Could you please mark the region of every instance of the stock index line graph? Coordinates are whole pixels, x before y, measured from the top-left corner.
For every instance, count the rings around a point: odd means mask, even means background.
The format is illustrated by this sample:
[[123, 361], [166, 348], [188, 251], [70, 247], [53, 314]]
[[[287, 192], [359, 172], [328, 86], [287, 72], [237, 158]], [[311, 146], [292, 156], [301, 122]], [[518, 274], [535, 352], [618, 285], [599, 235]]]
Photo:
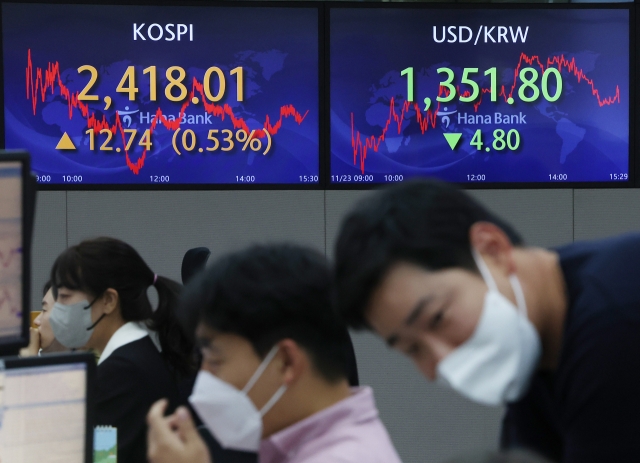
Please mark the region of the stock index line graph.
[[15, 248], [4, 252], [0, 249], [0, 269], [4, 268], [8, 268], [14, 261], [19, 256], [23, 253], [21, 248]]
[[21, 313], [19, 309], [14, 302], [12, 297], [7, 289], [0, 289], [0, 315], [6, 311], [12, 316], [20, 317]]
[[[433, 111], [430, 107], [425, 113], [421, 109], [420, 103], [416, 102], [404, 101], [397, 113], [395, 97], [390, 97], [389, 102], [389, 115], [379, 135], [363, 136], [360, 131], [355, 129], [354, 112], [351, 113], [351, 144], [353, 151], [353, 165], [357, 167], [359, 159], [359, 166], [361, 173], [365, 175], [365, 165], [368, 151], [372, 149], [377, 152], [391, 126], [395, 123], [399, 136], [402, 132], [402, 126], [411, 110], [415, 111], [415, 120], [423, 136], [431, 128], [436, 128], [440, 101]], [[567, 59], [564, 54], [549, 57], [544, 65], [540, 56], [521, 53], [513, 74], [513, 84], [500, 85], [498, 95], [506, 102], [512, 98], [518, 84], [518, 78], [520, 71], [524, 65], [539, 67], [542, 72], [549, 68], [555, 67], [561, 74], [563, 70], [575, 77], [578, 84], [584, 82], [590, 87], [592, 96], [596, 99], [599, 108], [621, 103], [621, 98], [619, 84], [612, 96], [602, 97], [593, 80], [587, 76], [583, 69], [576, 64], [575, 57]], [[476, 113], [483, 101], [483, 95], [491, 92], [491, 88], [480, 87], [478, 101], [471, 103]], [[446, 88], [440, 85], [437, 97], [448, 96], [451, 92]], [[470, 90], [460, 91], [460, 87], [456, 85], [456, 91], [460, 96], [467, 97], [471, 95]]]
[[[66, 100], [68, 107], [68, 118], [73, 119], [75, 109], [79, 110], [83, 118], [87, 119], [87, 127], [97, 133], [101, 130], [107, 129], [115, 135], [119, 133], [122, 138], [126, 162], [130, 170], [137, 175], [144, 166], [148, 151], [146, 147], [136, 162], [132, 161], [126, 148], [126, 135], [118, 112], [116, 111], [114, 124], [109, 123], [106, 115], [98, 116], [90, 109], [89, 105], [78, 99], [79, 92], [73, 92], [63, 83], [60, 71], [61, 67], [58, 61], [48, 63], [46, 67], [34, 67], [31, 55], [31, 48], [27, 55], [26, 80], [26, 99], [32, 103], [33, 114], [36, 115], [39, 102], [45, 103], [48, 93], [55, 95], [57, 87], [60, 96]], [[227, 104], [219, 105], [207, 101], [205, 94], [203, 83], [193, 76], [191, 83], [191, 89], [180, 109], [179, 117], [172, 121], [163, 116], [162, 110], [159, 106], [150, 125], [151, 135], [158, 126], [158, 122], [168, 130], [174, 131], [181, 127], [181, 120], [186, 110], [192, 103], [192, 99], [199, 93], [199, 99], [207, 113], [222, 121], [228, 118], [234, 129], [243, 129], [248, 133], [252, 132], [244, 118], [236, 117], [231, 106]], [[292, 118], [300, 126], [310, 111], [301, 113], [291, 104], [280, 106], [278, 118], [272, 123], [270, 116], [265, 114], [263, 127], [254, 131], [254, 138], [261, 138], [266, 137], [265, 130], [271, 135], [276, 135], [282, 126], [284, 119]]]

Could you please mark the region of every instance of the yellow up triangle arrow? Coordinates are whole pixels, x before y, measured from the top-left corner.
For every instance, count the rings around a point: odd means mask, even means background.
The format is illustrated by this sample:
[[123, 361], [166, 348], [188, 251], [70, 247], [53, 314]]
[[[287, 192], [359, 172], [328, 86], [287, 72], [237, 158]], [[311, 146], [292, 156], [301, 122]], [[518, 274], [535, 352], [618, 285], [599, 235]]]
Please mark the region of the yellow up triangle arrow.
[[56, 146], [56, 149], [61, 150], [74, 150], [77, 148], [76, 147], [71, 139], [67, 133], [65, 132]]

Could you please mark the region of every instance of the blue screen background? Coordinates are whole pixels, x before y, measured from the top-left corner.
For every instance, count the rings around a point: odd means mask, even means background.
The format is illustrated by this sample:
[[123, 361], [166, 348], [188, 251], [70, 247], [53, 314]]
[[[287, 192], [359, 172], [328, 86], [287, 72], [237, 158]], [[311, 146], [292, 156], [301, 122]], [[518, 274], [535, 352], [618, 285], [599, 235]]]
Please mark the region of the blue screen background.
[[[453, 182], [594, 182], [627, 180], [629, 172], [629, 10], [454, 9], [333, 8], [330, 13], [331, 179], [332, 183], [351, 183], [396, 181], [417, 176], [434, 176]], [[589, 84], [578, 79], [572, 69], [562, 67], [563, 90], [559, 100], [552, 103], [541, 98], [529, 104], [518, 99], [519, 79], [511, 106], [501, 98], [492, 103], [486, 93], [476, 111], [472, 103], [436, 103], [440, 82], [446, 79], [435, 69], [449, 66], [454, 72], [458, 86], [464, 68], [480, 68], [474, 79], [483, 88], [489, 88], [489, 77], [482, 76], [485, 70], [496, 66], [498, 85], [511, 87], [521, 54], [537, 56], [545, 67], [548, 59], [563, 56], [567, 61], [573, 60], [599, 92], [600, 100], [615, 99], [618, 87], [620, 100], [601, 107]], [[399, 117], [407, 97], [407, 78], [399, 74], [407, 67], [414, 67], [415, 102], [430, 96], [432, 103], [428, 115], [419, 107], [420, 117], [432, 117], [420, 127], [415, 108], [412, 104], [401, 121], [392, 119], [391, 100]], [[481, 25], [529, 28], [525, 42], [513, 43], [509, 32], [509, 43], [484, 43], [484, 32], [473, 45]], [[433, 26], [437, 26], [437, 38], [442, 39], [442, 26], [468, 26], [474, 34], [470, 43], [435, 43], [433, 36]], [[497, 151], [491, 148], [494, 129], [519, 130], [520, 149]], [[443, 136], [445, 132], [463, 134], [456, 148], [452, 150]], [[495, 113], [515, 115], [520, 123], [496, 124]], [[489, 117], [492, 123], [478, 124], [466, 123], [463, 114], [477, 116]], [[482, 152], [470, 144], [477, 129], [481, 129], [484, 144]], [[363, 144], [368, 140], [379, 146], [364, 151], [358, 140]], [[554, 84], [549, 86], [551, 95], [556, 91]], [[491, 36], [497, 40], [495, 28]], [[445, 121], [444, 112], [451, 113]]]
[[[32, 169], [49, 183], [64, 183], [63, 176], [71, 176], [85, 184], [147, 184], [159, 181], [175, 184], [222, 184], [229, 183], [298, 184], [302, 175], [307, 183], [317, 183], [319, 173], [318, 10], [311, 8], [107, 6], [82, 5], [3, 4], [4, 97], [5, 101], [5, 148], [26, 148], [32, 155]], [[130, 155], [131, 164], [137, 165], [144, 149], [137, 143], [159, 107], [164, 115], [179, 115], [182, 103], [169, 101], [165, 96], [165, 71], [170, 66], [182, 66], [188, 74], [184, 82], [190, 92], [193, 77], [202, 82], [205, 71], [212, 66], [219, 66], [226, 75], [226, 95], [217, 105], [228, 104], [235, 118], [242, 119], [251, 130], [264, 128], [267, 116], [273, 126], [279, 120], [282, 107], [293, 108], [304, 118], [298, 124], [294, 117], [283, 117], [281, 125], [272, 137], [273, 149], [265, 156], [266, 137], [261, 140], [263, 148], [260, 152], [243, 151], [237, 140], [231, 151], [198, 152], [198, 148], [214, 145], [207, 138], [210, 129], [236, 131], [229, 116], [206, 118], [203, 103], [189, 105], [184, 112], [199, 124], [181, 124], [182, 131], [193, 129], [199, 143], [192, 152], [177, 155], [172, 146], [173, 131], [159, 125], [152, 134], [153, 145], [137, 175], [127, 164], [121, 135], [117, 133], [111, 145], [115, 151], [102, 151], [98, 149], [107, 136], [96, 135], [96, 150], [89, 150], [89, 136], [85, 134], [91, 114], [115, 124], [117, 111], [129, 111], [130, 120], [123, 119], [123, 128], [139, 130]], [[35, 113], [31, 96], [24, 92], [29, 49], [33, 65], [32, 80], [36, 78], [36, 68], [46, 69], [50, 63], [59, 63], [62, 82], [73, 93], [81, 91], [89, 80], [89, 72], [78, 74], [78, 66], [93, 65], [100, 77], [90, 93], [100, 96], [100, 101], [88, 101], [89, 114], [84, 116], [74, 107], [70, 119], [68, 98], [62, 95], [57, 81], [42, 102], [38, 95]], [[194, 40], [189, 42], [184, 34], [179, 41], [133, 40], [133, 23], [193, 24]], [[135, 65], [138, 91], [135, 101], [129, 101], [127, 94], [114, 91], [129, 65]], [[244, 102], [237, 102], [235, 78], [228, 72], [239, 65], [244, 68]], [[149, 66], [157, 66], [157, 101], [149, 101], [149, 77], [141, 71]], [[54, 149], [65, 131], [78, 150], [64, 151]], [[106, 111], [103, 97], [109, 95], [114, 102]]]

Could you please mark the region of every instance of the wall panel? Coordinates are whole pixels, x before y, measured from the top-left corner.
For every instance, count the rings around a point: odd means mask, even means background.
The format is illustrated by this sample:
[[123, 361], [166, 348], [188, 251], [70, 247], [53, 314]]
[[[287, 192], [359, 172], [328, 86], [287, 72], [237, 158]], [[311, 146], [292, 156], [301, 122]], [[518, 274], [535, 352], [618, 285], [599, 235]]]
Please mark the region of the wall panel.
[[552, 247], [571, 242], [573, 238], [573, 190], [560, 190], [542, 189], [538, 190], [528, 189], [526, 190], [473, 190], [469, 193], [509, 223], [522, 235], [526, 244], [545, 247]]
[[138, 250], [156, 273], [162, 274], [180, 281], [180, 271], [183, 255], [190, 247], [205, 246], [210, 248], [214, 257], [256, 242], [291, 240], [324, 251], [324, 192], [318, 191], [188, 191], [112, 192], [69, 192], [69, 243], [74, 244], [83, 239], [103, 235], [112, 236], [125, 240]]
[[66, 219], [67, 215], [66, 202], [66, 192], [38, 192], [37, 199], [32, 251], [31, 310], [41, 310], [42, 290], [45, 282], [49, 280], [50, 271], [53, 263], [59, 254], [67, 247], [67, 235]]
[[640, 231], [640, 189], [614, 189], [610, 190], [600, 189], [575, 190], [575, 237], [576, 241], [602, 238], [632, 231]]

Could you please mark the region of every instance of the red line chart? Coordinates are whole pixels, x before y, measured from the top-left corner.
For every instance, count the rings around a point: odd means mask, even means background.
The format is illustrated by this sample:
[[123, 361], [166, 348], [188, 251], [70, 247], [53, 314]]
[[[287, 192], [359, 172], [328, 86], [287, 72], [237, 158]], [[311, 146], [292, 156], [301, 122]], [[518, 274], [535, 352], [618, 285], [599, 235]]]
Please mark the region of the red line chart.
[[[31, 49], [28, 49], [26, 76], [26, 98], [31, 102], [34, 116], [36, 115], [38, 103], [45, 102], [48, 94], [55, 95], [57, 91], [67, 101], [69, 119], [73, 118], [76, 108], [87, 121], [87, 127], [97, 133], [103, 129], [108, 129], [115, 135], [120, 132], [125, 148], [126, 144], [125, 132], [118, 113], [116, 113], [115, 123], [111, 124], [104, 114], [100, 117], [85, 103], [78, 99], [79, 92], [72, 92], [63, 82], [61, 76], [61, 67], [58, 61], [48, 63], [46, 67], [34, 67], [31, 56]], [[243, 118], [234, 116], [232, 107], [227, 104], [219, 105], [207, 101], [202, 83], [194, 77], [191, 82], [191, 88], [186, 100], [181, 106], [179, 117], [172, 121], [163, 116], [161, 108], [157, 109], [153, 120], [150, 126], [150, 134], [158, 127], [158, 122], [167, 129], [174, 131], [180, 127], [182, 118], [187, 108], [191, 105], [192, 98], [198, 94], [206, 112], [223, 121], [228, 118], [234, 129], [242, 129], [250, 134], [251, 130]], [[273, 123], [268, 114], [264, 119], [263, 128], [255, 131], [254, 138], [262, 138], [266, 136], [265, 129], [271, 135], [276, 135], [282, 126], [284, 119], [292, 118], [299, 126], [303, 122], [309, 111], [302, 114], [292, 105], [282, 105], [279, 110], [279, 116]], [[124, 149], [127, 166], [136, 176], [144, 166], [147, 154], [146, 147], [136, 162], [132, 161], [129, 155], [129, 150]]]
[[15, 305], [13, 300], [8, 290], [4, 289], [0, 291], [0, 315], [6, 310], [12, 315], [16, 316], [20, 316], [20, 312], [19, 308]]
[[4, 252], [0, 249], [0, 268], [8, 268], [21, 253], [21, 248], [15, 248]]

